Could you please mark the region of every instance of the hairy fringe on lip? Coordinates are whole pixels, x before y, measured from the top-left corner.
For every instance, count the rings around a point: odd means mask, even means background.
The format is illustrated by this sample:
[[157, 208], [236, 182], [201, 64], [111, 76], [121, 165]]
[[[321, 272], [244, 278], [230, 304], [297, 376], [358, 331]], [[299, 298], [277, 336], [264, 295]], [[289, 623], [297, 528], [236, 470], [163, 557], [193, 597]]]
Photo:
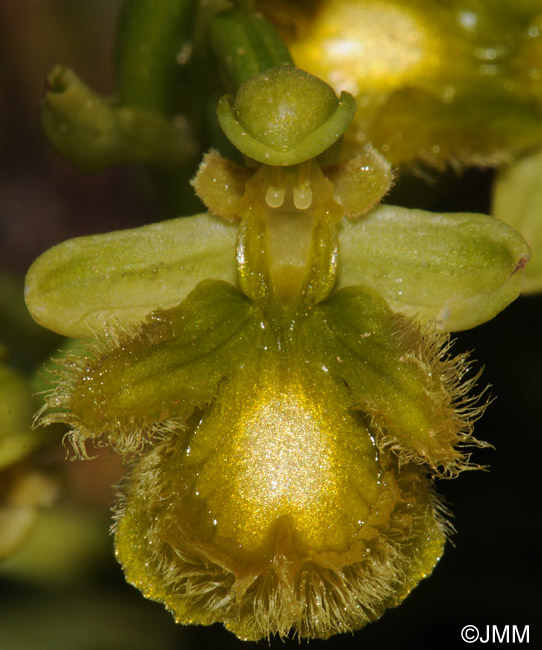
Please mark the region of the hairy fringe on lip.
[[46, 369], [47, 379], [55, 386], [43, 393], [43, 404], [36, 414], [34, 420], [34, 426], [44, 426], [57, 423], [66, 425], [70, 430], [63, 436], [63, 443], [71, 460], [89, 460], [96, 457], [89, 453], [87, 443], [91, 443], [95, 449], [109, 447], [124, 457], [141, 454], [148, 445], [184, 428], [184, 421], [171, 417], [159, 422], [137, 420], [133, 417], [121, 420], [112, 417], [104, 418], [103, 422], [92, 427], [87, 426], [81, 415], [72, 411], [72, 401], [75, 390], [82, 385], [90, 367], [114, 349], [131, 340], [143, 340], [143, 327], [135, 325], [130, 327], [125, 324], [116, 322], [110, 324], [101, 335], [96, 334], [94, 340], [82, 341], [80, 346], [61, 357], [52, 359], [51, 366]]
[[269, 543], [264, 550], [245, 553], [212, 538], [203, 538], [191, 527], [187, 516], [172, 502], [184, 498], [177, 491], [172, 496], [171, 479], [164, 467], [171, 467], [172, 445], [165, 441], [132, 466], [129, 478], [122, 481], [115, 517], [116, 552], [129, 582], [141, 590], [146, 597], [163, 603], [173, 614], [177, 622], [187, 624], [210, 624], [219, 621], [243, 640], [256, 640], [276, 635], [280, 637], [327, 638], [334, 634], [358, 629], [382, 615], [385, 609], [398, 604], [433, 567], [442, 553], [445, 540], [452, 528], [446, 520], [446, 510], [433, 492], [430, 483], [414, 466], [398, 468], [395, 459], [390, 458], [383, 479], [384, 488], [370, 515], [344, 552], [316, 553], [297, 544], [294, 523], [286, 519], [277, 520], [270, 530]]
[[[473, 392], [484, 369], [473, 372], [473, 362], [468, 351], [453, 357], [451, 353], [454, 343], [449, 334], [436, 333], [432, 324], [420, 325], [414, 321], [401, 315], [394, 315], [394, 335], [406, 352], [401, 356], [400, 361], [420, 370], [422, 376], [426, 378], [424, 385], [425, 408], [433, 425], [424, 446], [416, 447], [406, 443], [401, 437], [401, 432], [388, 421], [384, 412], [368, 400], [358, 407], [364, 411], [380, 452], [391, 452], [397, 459], [399, 467], [411, 463], [422, 464], [429, 468], [432, 474], [440, 478], [454, 478], [463, 471], [485, 469], [485, 466], [470, 462], [471, 454], [464, 449], [471, 448], [493, 448], [491, 444], [476, 439], [473, 434], [475, 422], [480, 418], [492, 400], [486, 396], [489, 386], [478, 392]], [[466, 380], [467, 374], [473, 375]]]

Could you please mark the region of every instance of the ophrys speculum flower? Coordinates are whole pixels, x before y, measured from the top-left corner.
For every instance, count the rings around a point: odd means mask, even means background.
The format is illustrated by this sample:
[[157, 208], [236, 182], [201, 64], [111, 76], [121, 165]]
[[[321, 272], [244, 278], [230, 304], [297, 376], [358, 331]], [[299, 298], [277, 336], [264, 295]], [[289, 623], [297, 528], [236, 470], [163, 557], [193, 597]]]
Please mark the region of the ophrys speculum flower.
[[[27, 300], [37, 320], [72, 336], [99, 329], [100, 338], [83, 356], [66, 360], [62, 378], [48, 405], [62, 410], [44, 414], [44, 421], [64, 421], [74, 429], [69, 436], [78, 456], [87, 456], [86, 441], [109, 445], [133, 459], [116, 513], [116, 552], [129, 580], [150, 598], [164, 602], [180, 623], [222, 622], [244, 640], [276, 634], [324, 638], [338, 632], [357, 629], [400, 602], [434, 566], [443, 551], [447, 528], [429, 477], [452, 476], [473, 466], [464, 448], [479, 444], [472, 436], [473, 423], [484, 408], [470, 392], [475, 380], [465, 355], [451, 357], [447, 332], [486, 321], [518, 294], [529, 251], [521, 237], [495, 219], [478, 215], [443, 216], [389, 207], [370, 211], [390, 186], [391, 174], [386, 161], [369, 147], [348, 161], [336, 161], [337, 144], [351, 117], [351, 101], [344, 95], [341, 101], [320, 81], [287, 65], [249, 79], [233, 100], [221, 100], [226, 133], [248, 158], [245, 168], [209, 153], [193, 184], [210, 211], [228, 221], [205, 215], [61, 245], [36, 262], [28, 277]], [[85, 292], [88, 299], [63, 318], [50, 305]], [[261, 121], [252, 107], [265, 100], [268, 112]], [[299, 118], [310, 111], [311, 121], [303, 134]], [[340, 256], [345, 236], [351, 242], [350, 255]], [[175, 247], [190, 232], [195, 244]], [[149, 308], [151, 288], [159, 287], [154, 306]], [[418, 312], [428, 326], [405, 315]], [[128, 288], [130, 298], [122, 298], [118, 283]], [[232, 270], [238, 272], [238, 287], [231, 282]], [[345, 223], [342, 217], [366, 215]], [[205, 259], [218, 250], [218, 261]], [[387, 302], [400, 305], [396, 314]]]

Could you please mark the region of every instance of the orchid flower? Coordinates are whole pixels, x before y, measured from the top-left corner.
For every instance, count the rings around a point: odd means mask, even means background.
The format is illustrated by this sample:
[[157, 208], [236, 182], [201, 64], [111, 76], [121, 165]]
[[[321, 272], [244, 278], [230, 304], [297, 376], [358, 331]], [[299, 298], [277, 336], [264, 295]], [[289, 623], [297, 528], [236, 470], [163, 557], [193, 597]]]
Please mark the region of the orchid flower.
[[449, 332], [473, 327], [493, 317], [519, 294], [530, 249], [519, 234], [493, 217], [476, 214], [438, 214], [379, 204], [393, 182], [390, 164], [369, 145], [341, 158], [341, 139], [354, 117], [355, 101], [346, 91], [339, 98], [327, 83], [290, 65], [280, 65], [250, 77], [218, 103], [218, 119], [227, 137], [245, 158], [242, 166], [210, 150], [192, 183], [209, 212], [139, 228], [67, 241], [47, 251], [30, 267], [25, 298], [35, 321], [63, 335], [86, 340], [83, 352], [62, 359], [56, 386], [40, 414], [41, 423], [64, 422], [71, 428], [65, 439], [77, 458], [88, 458], [93, 446], [109, 446], [130, 462], [115, 511], [115, 551], [128, 579], [147, 597], [162, 602], [180, 623], [222, 623], [241, 638], [255, 640], [275, 634], [322, 638], [361, 627], [401, 601], [431, 571], [442, 554], [449, 527], [444, 508], [433, 490], [433, 477], [451, 477], [475, 467], [469, 448], [486, 445], [473, 438], [473, 424], [485, 409], [484, 391], [473, 392], [478, 376], [466, 354], [453, 356]]

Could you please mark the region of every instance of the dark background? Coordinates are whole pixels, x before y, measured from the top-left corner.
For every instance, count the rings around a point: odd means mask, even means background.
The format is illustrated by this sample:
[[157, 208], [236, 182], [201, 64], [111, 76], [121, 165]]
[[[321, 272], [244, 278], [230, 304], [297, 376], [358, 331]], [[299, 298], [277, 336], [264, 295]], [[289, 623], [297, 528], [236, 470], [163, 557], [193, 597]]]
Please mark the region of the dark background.
[[[422, 582], [398, 609], [388, 611], [382, 619], [357, 633], [309, 643], [313, 649], [388, 648], [463, 648], [459, 630], [470, 623], [485, 631], [485, 625], [530, 625], [531, 646], [536, 646], [539, 635], [535, 625], [540, 604], [539, 591], [541, 420], [542, 357], [541, 334], [542, 297], [522, 297], [490, 323], [458, 335], [455, 351], [474, 350], [473, 356], [485, 367], [482, 381], [491, 384], [491, 394], [497, 397], [475, 429], [478, 438], [491, 442], [497, 449], [476, 451], [475, 461], [491, 465], [488, 472], [467, 472], [455, 481], [440, 481], [437, 487], [454, 513], [455, 533], [433, 575]], [[46, 73], [58, 61], [71, 66], [94, 88], [105, 93], [112, 89], [111, 50], [118, 0], [19, 0], [15, 2], [2, 1], [0, 11], [0, 268], [22, 278], [33, 258], [52, 245], [69, 237], [141, 225], [156, 217], [139, 171], [119, 170], [89, 177], [77, 172], [55, 154], [41, 138], [36, 115]], [[103, 474], [115, 476], [116, 468], [109, 458], [93, 468], [81, 462], [70, 463], [65, 484], [76, 486], [64, 496], [77, 527], [78, 517], [103, 521], [103, 539], [97, 543], [101, 551], [86, 555], [84, 534], [78, 542], [86, 559], [85, 570], [75, 575], [36, 578], [0, 570], [0, 649], [5, 650], [51, 650], [76, 648], [86, 650], [163, 650], [207, 647], [244, 648], [254, 645], [241, 642], [218, 625], [208, 628], [177, 626], [162, 606], [145, 600], [126, 582], [113, 557], [112, 539], [107, 538], [107, 504], [112, 497]], [[435, 210], [488, 212], [493, 173], [473, 170], [456, 179], [430, 207]], [[297, 641], [285, 641], [285, 647], [298, 645]], [[284, 647], [277, 639], [270, 646]]]

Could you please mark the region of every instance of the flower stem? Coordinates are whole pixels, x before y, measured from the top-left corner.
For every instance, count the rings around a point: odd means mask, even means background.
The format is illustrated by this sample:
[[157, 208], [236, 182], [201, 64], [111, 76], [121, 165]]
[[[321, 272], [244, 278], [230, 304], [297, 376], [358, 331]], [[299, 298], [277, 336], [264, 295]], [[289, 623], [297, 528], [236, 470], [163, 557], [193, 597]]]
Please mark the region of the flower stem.
[[196, 0], [131, 0], [124, 3], [118, 34], [116, 70], [117, 74], [117, 86], [120, 104], [126, 106], [149, 109], [167, 116], [173, 115], [175, 111], [183, 51], [189, 44], [197, 4]]

